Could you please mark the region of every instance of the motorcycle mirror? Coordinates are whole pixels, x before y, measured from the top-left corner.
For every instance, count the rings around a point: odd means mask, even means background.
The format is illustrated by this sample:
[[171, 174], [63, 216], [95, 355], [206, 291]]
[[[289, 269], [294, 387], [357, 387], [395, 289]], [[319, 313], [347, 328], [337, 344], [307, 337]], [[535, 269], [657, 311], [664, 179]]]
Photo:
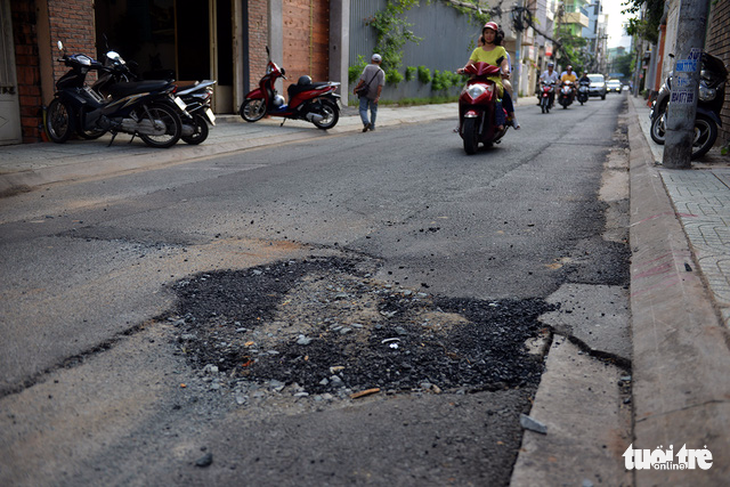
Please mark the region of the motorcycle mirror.
[[285, 75], [286, 73], [285, 68], [282, 67], [280, 70], [282, 75]]
[[108, 51], [106, 55], [109, 60], [116, 62], [120, 62], [124, 65], [124, 62], [119, 54], [115, 51]]
[[57, 46], [59, 50], [59, 51], [63, 51], [64, 49], [63, 43], [59, 40], [58, 42], [57, 40]]

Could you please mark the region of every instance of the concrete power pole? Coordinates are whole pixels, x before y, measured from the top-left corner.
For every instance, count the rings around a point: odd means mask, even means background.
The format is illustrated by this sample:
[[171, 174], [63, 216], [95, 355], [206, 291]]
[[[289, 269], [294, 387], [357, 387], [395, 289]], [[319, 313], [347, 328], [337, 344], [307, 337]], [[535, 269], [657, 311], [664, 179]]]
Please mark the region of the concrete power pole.
[[708, 14], [711, 0], [681, 0], [679, 15], [680, 21], [678, 27], [674, 53], [676, 58], [670, 102], [668, 106], [663, 161], [664, 167], [672, 169], [687, 169], [691, 167], [691, 154], [694, 137], [694, 123], [696, 114], [701, 64], [701, 55], [704, 44]]
[[[514, 60], [515, 68], [513, 75], [513, 96], [516, 101], [519, 96], [520, 84], [522, 71], [521, 67], [522, 49], [522, 36], [523, 32], [516, 29], [514, 29], [516, 38], [515, 49], [515, 55], [516, 59]], [[522, 0], [517, 0], [516, 6], [518, 9], [522, 7]], [[522, 16], [522, 11], [518, 13]]]

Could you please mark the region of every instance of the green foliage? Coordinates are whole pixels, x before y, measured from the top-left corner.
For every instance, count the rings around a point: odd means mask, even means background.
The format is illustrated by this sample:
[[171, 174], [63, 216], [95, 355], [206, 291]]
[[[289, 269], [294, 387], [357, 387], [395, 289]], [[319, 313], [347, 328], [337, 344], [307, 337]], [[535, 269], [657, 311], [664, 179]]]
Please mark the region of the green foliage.
[[354, 65], [348, 67], [348, 79], [350, 84], [355, 84], [359, 79], [361, 75], [363, 70], [368, 63], [362, 55], [358, 55], [358, 63]]
[[418, 74], [418, 78], [421, 83], [425, 84], [429, 84], [432, 80], [431, 72], [430, 69], [424, 66], [420, 66], [417, 68]]
[[483, 3], [479, 0], [462, 0], [458, 3], [448, 0], [443, 0], [443, 3], [450, 7], [454, 8], [462, 14], [469, 17], [469, 22], [476, 25], [482, 26], [491, 19], [490, 14], [486, 11], [482, 11], [480, 4]]
[[632, 65], [634, 61], [634, 57], [630, 52], [625, 54], [617, 57], [614, 62], [613, 67], [614, 65], [613, 71], [622, 73], [626, 76], [633, 72]]
[[404, 78], [402, 74], [396, 69], [392, 68], [385, 71], [386, 79], [386, 83], [390, 85], [396, 85], [401, 82]]
[[401, 16], [404, 12], [419, 4], [418, 0], [388, 0], [385, 8], [366, 20], [365, 24], [374, 28], [376, 32], [376, 44], [375, 51], [383, 56], [382, 68], [387, 72], [392, 69], [401, 69], [403, 58], [403, 46], [410, 41], [418, 44], [422, 39], [418, 37], [411, 31], [412, 25]]
[[413, 66], [409, 66], [408, 68], [407, 66], [405, 73], [405, 77], [406, 81], [410, 81], [416, 78], [417, 72], [417, 68]]
[[637, 36], [652, 43], [658, 43], [658, 37], [659, 27], [664, 11], [666, 0], [625, 0], [622, 4], [626, 8], [623, 13], [636, 15], [640, 15], [641, 8], [646, 5], [646, 11], [643, 19], [639, 17], [630, 18], [626, 30], [627, 34], [631, 36]]
[[564, 66], [568, 64], [572, 64], [575, 72], [579, 72], [580, 67], [590, 65], [591, 61], [590, 56], [584, 48], [587, 44], [588, 40], [582, 37], [574, 35], [567, 26], [563, 26], [557, 32], [561, 45], [559, 62]]
[[434, 74], [432, 85], [432, 89], [435, 91], [445, 90], [461, 83], [461, 76], [451, 71], [446, 70], [442, 71], [436, 70]]
[[[415, 106], [431, 104], [450, 103], [458, 101], [458, 95], [437, 95], [425, 98], [405, 98], [397, 101], [380, 99], [379, 105], [382, 106]], [[351, 106], [358, 106], [359, 102], [358, 100], [349, 100], [348, 105]]]

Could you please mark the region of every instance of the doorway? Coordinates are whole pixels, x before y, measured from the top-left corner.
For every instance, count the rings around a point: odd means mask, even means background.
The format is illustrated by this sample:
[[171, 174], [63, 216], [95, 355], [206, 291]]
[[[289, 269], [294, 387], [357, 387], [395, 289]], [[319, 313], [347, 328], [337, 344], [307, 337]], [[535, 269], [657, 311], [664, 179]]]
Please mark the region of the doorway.
[[0, 145], [18, 144], [22, 142], [19, 99], [15, 62], [15, 57], [11, 14], [9, 0], [0, 0]]
[[97, 39], [101, 41], [105, 33], [110, 40], [110, 46], [117, 51], [128, 61], [134, 61], [138, 64], [137, 73], [147, 79], [171, 77], [182, 82], [209, 79], [215, 79], [213, 108], [216, 113], [230, 113], [234, 111], [232, 95], [234, 66], [233, 51], [232, 0], [213, 0], [192, 2], [181, 0], [96, 0]]

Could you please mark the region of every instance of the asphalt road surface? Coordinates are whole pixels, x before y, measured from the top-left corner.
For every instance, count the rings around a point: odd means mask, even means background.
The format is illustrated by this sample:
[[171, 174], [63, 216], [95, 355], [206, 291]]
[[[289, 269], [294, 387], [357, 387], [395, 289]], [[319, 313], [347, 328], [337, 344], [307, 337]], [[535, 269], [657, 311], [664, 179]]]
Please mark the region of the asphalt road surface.
[[626, 137], [619, 122], [624, 98], [610, 97], [542, 115], [536, 105], [519, 107], [522, 131], [508, 133], [502, 144], [467, 157], [451, 121], [413, 125], [242, 152], [165, 168], [48, 187], [0, 201], [1, 309], [0, 384], [0, 483], [7, 485], [349, 485], [508, 485], [522, 440], [520, 413], [528, 413], [540, 381], [545, 348], [528, 351], [525, 342], [550, 340], [553, 332], [574, 337], [597, 356], [628, 364], [626, 335], [601, 344], [540, 316], [581, 308], [599, 313], [608, 293], [613, 301], [628, 285], [627, 196], [601, 197], [616, 162], [625, 158]]

